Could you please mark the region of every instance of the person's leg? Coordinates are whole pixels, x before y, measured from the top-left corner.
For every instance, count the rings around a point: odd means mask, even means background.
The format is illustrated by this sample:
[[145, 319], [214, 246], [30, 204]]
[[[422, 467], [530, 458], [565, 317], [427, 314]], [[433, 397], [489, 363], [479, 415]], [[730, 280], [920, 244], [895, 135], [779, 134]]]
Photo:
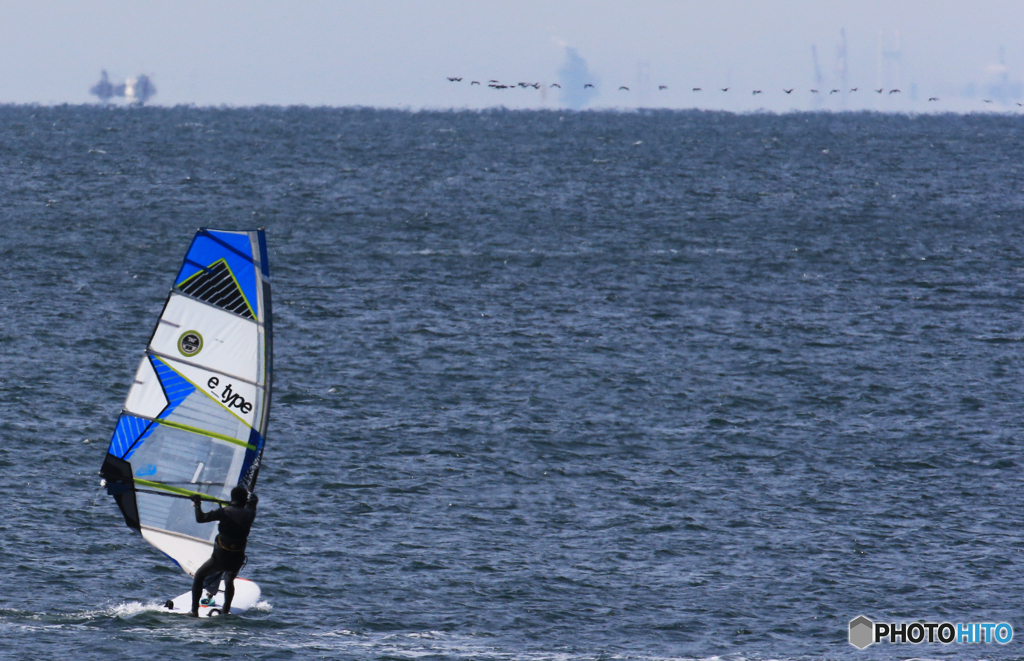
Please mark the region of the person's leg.
[[224, 605], [222, 611], [224, 615], [229, 613], [234, 594], [234, 580], [237, 572], [227, 571], [223, 573], [223, 579], [225, 584], [224, 597]]
[[192, 587], [192, 602], [191, 613], [197, 617], [199, 604], [202, 594], [205, 579], [215, 568], [216, 563], [212, 555], [211, 558], [198, 569], [195, 575]]

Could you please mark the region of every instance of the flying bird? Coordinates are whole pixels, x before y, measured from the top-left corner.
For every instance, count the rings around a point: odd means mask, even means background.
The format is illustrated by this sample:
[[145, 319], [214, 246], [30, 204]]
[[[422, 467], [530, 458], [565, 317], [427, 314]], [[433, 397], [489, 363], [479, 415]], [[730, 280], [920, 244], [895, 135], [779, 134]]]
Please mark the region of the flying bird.
[[815, 94], [819, 93], [819, 91], [815, 89], [811, 89], [810, 92]]
[[985, 99], [984, 102], [987, 103], [991, 103], [994, 101], [987, 99]]
[[723, 92], [726, 92], [730, 89], [727, 87], [725, 88], [721, 88], [722, 93]]
[[753, 90], [752, 95], [762, 94], [761, 93], [763, 92], [760, 90]]
[[494, 79], [487, 81], [490, 83], [499, 83], [499, 81], [497, 80], [492, 80]]
[[594, 86], [595, 85], [591, 84], [588, 83], [584, 85], [584, 89], [589, 88], [593, 88]]
[[853, 88], [849, 91], [852, 92], [857, 92], [858, 90], [858, 88]]
[[884, 88], [882, 89], [876, 89], [875, 91], [880, 94], [882, 93]]
[[927, 100], [930, 102], [934, 102], [939, 100], [939, 98], [937, 97], [931, 97]]
[[789, 88], [791, 89], [783, 89], [783, 91], [787, 94], [791, 94], [793, 90], [793, 88]]
[[658, 88], [659, 90], [663, 90], [667, 89], [667, 86], [665, 85], [659, 85]]
[[460, 77], [448, 77], [447, 80], [451, 82], [459, 82], [463, 79]]
[[480, 85], [480, 82], [478, 81], [471, 81], [471, 85]]
[[696, 87], [691, 90], [694, 92], [698, 92], [703, 90], [699, 87]]
[[836, 93], [837, 93], [841, 90], [835, 89], [833, 89], [830, 91], [830, 95]]
[[625, 86], [621, 86], [620, 85], [619, 90], [624, 90], [629, 91], [629, 88]]
[[561, 86], [559, 84], [555, 83], [554, 83], [549, 87], [556, 87], [560, 89], [561, 89]]
[[890, 95], [894, 93], [900, 93], [902, 92], [898, 89], [893, 89], [889, 91], [889, 93]]

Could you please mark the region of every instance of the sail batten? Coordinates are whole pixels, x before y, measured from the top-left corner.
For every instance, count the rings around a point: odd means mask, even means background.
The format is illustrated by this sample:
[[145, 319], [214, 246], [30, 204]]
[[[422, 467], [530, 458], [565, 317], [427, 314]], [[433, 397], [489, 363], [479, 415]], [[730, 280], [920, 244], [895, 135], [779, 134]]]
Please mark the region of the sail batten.
[[271, 389], [272, 322], [265, 236], [262, 230], [243, 232], [201, 229], [195, 235], [153, 330], [114, 431], [101, 472], [128, 525], [191, 575], [209, 556], [217, 524], [197, 524], [188, 497], [197, 493], [210, 500], [227, 501], [235, 484], [254, 488], [261, 463], [268, 421]]

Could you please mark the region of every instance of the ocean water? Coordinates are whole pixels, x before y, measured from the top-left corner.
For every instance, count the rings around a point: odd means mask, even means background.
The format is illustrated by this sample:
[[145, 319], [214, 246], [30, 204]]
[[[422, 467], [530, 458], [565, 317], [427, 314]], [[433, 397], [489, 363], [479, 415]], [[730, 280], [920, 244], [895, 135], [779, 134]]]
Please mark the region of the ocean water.
[[[1024, 123], [1016, 117], [666, 112], [405, 112], [364, 109], [7, 107], [0, 107], [0, 492], [0, 658], [401, 659], [461, 660], [1019, 658], [1024, 633], [1021, 450], [1024, 425]], [[127, 528], [96, 476], [130, 380], [192, 234], [198, 228], [267, 228], [275, 300], [275, 398], [246, 575], [264, 590], [259, 609], [223, 619], [195, 621], [161, 612], [158, 604], [189, 589], [189, 579]], [[861, 613], [877, 621], [1009, 622], [1019, 633], [1009, 645], [876, 645], [860, 652], [847, 642], [848, 622]]]

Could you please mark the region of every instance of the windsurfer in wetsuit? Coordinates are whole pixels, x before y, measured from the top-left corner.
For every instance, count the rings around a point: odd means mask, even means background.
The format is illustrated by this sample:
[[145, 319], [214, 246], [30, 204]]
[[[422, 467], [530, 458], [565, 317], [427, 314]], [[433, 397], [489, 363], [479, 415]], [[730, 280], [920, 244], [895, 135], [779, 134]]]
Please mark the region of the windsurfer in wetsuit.
[[248, 535], [255, 516], [258, 498], [254, 492], [251, 496], [244, 486], [239, 485], [232, 489], [230, 505], [208, 512], [203, 512], [201, 507], [202, 499], [197, 493], [191, 497], [195, 507], [196, 522], [201, 523], [219, 521], [218, 535], [215, 540], [212, 557], [197, 570], [192, 587], [192, 600], [191, 615], [198, 616], [198, 610], [205, 580], [212, 574], [222, 572], [225, 585], [224, 614], [229, 613], [234, 594], [234, 578], [245, 562], [245, 549]]

